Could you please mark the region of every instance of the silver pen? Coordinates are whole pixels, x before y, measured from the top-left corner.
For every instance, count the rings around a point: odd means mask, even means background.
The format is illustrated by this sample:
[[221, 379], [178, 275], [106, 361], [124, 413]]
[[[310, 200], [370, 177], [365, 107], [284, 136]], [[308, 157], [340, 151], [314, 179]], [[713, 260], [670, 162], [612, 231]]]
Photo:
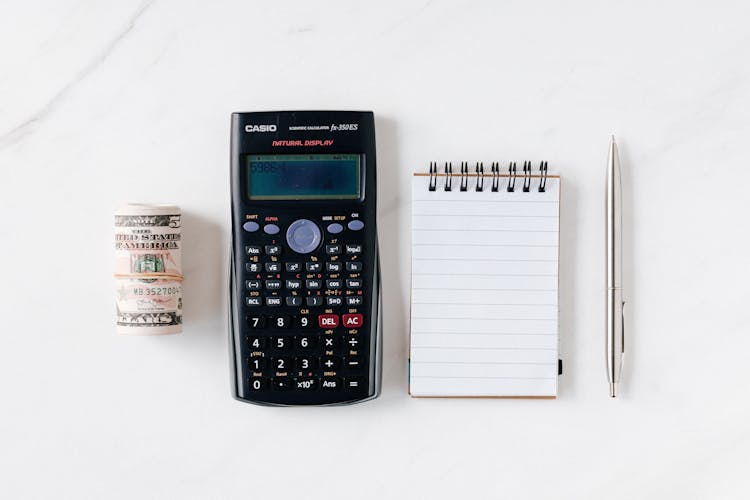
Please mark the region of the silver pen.
[[616, 144], [613, 135], [609, 147], [606, 181], [606, 271], [607, 303], [606, 307], [607, 327], [606, 355], [607, 359], [607, 372], [611, 397], [616, 397], [618, 385], [620, 381], [624, 350], [624, 308], [622, 284], [622, 195], [620, 166]]

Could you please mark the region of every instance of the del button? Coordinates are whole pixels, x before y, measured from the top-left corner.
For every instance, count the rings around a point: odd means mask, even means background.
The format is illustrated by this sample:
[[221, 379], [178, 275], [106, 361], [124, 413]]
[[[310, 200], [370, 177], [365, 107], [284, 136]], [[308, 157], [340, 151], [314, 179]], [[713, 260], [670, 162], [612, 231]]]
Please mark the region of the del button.
[[322, 314], [318, 316], [319, 328], [334, 328], [338, 327], [339, 323], [339, 319], [338, 315], [334, 314]]

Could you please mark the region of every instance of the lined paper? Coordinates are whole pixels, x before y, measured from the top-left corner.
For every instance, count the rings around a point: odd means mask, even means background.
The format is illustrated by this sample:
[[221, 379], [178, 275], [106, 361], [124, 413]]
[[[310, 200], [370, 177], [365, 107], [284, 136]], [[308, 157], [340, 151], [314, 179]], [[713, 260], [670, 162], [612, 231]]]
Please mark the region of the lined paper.
[[517, 178], [514, 192], [507, 192], [507, 178], [501, 179], [498, 192], [492, 192], [487, 177], [482, 192], [475, 191], [475, 177], [470, 178], [467, 192], [459, 191], [460, 175], [453, 175], [452, 191], [444, 191], [445, 177], [438, 177], [436, 191], [429, 192], [429, 176], [414, 175], [412, 183], [412, 286], [410, 356], [410, 395], [415, 396], [556, 396], [558, 368], [558, 304], [559, 178], [548, 178], [545, 192], [538, 192], [539, 179], [532, 179], [530, 192], [522, 192], [522, 175]]

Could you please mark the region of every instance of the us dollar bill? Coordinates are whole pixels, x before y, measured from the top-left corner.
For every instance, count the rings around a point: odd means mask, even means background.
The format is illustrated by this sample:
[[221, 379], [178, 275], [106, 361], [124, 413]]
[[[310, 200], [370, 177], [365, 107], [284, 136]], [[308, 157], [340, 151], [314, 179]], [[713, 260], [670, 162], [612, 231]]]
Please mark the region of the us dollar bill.
[[155, 335], [180, 333], [182, 329], [182, 300], [181, 225], [182, 219], [179, 207], [170, 205], [129, 204], [115, 211], [114, 217], [115, 239], [115, 284], [116, 330], [119, 334], [140, 335]]

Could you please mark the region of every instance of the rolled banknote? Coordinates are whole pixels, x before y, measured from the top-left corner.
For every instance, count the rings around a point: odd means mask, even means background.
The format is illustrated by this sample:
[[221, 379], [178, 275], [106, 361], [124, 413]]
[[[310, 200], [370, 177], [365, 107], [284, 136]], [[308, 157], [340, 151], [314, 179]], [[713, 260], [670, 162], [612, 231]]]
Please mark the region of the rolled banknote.
[[115, 263], [116, 331], [121, 334], [136, 335], [157, 335], [178, 333], [182, 332], [182, 286], [181, 251], [181, 212], [178, 206], [169, 205], [128, 204], [115, 211]]

